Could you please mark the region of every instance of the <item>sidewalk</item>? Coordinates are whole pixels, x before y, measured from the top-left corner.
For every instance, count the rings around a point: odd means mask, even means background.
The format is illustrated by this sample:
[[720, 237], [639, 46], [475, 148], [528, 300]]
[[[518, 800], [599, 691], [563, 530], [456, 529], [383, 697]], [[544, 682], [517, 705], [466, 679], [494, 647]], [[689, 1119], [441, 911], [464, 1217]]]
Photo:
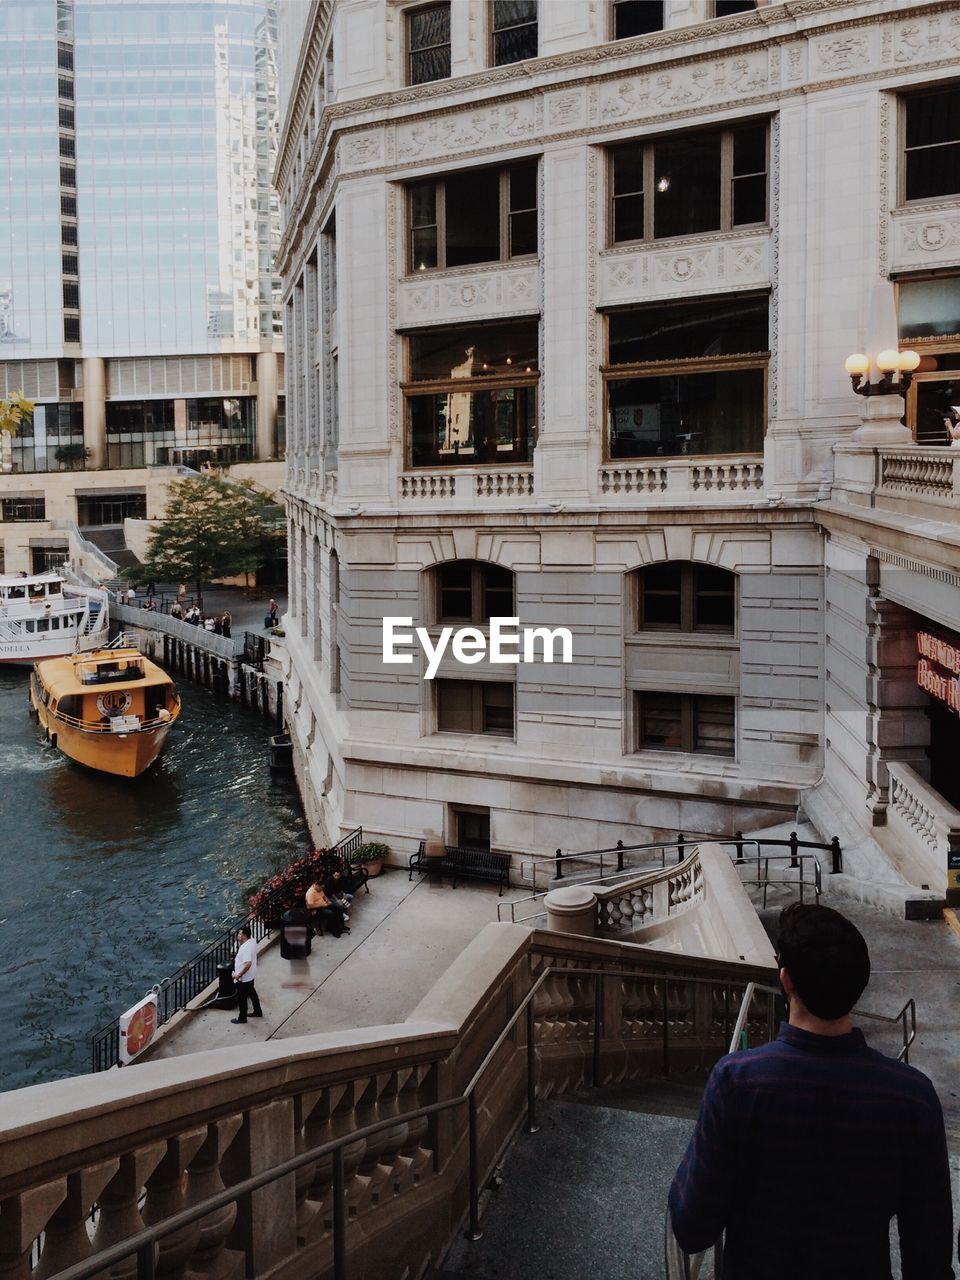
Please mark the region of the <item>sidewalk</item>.
[[350, 914], [350, 935], [314, 937], [311, 955], [304, 960], [283, 960], [276, 942], [260, 954], [256, 984], [265, 1015], [241, 1027], [230, 1023], [235, 1012], [214, 1009], [190, 1013], [166, 1034], [150, 1056], [152, 1060], [219, 1047], [236, 1046], [242, 1039], [259, 1041], [404, 1021], [439, 977], [485, 924], [497, 919], [498, 894], [490, 886], [461, 884], [454, 890], [449, 883], [409, 882], [405, 871], [390, 868], [370, 883], [370, 894], [361, 891], [354, 900]]

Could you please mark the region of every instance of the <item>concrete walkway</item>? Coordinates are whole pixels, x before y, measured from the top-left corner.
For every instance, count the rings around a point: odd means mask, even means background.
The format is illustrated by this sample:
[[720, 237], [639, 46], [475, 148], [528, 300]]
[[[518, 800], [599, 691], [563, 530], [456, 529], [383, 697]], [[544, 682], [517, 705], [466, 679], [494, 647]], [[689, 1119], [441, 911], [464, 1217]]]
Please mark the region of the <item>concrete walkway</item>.
[[497, 920], [498, 894], [493, 886], [463, 883], [454, 890], [448, 880], [435, 884], [423, 879], [409, 883], [405, 872], [391, 868], [370, 882], [370, 894], [357, 894], [350, 915], [350, 933], [336, 939], [329, 935], [314, 938], [310, 957], [302, 960], [283, 960], [277, 943], [271, 943], [261, 954], [256, 985], [265, 1016], [238, 1027], [230, 1022], [236, 1012], [212, 1009], [178, 1015], [150, 1057], [154, 1059], [236, 1044], [242, 1039], [258, 1041], [404, 1021], [438, 978], [486, 923]]

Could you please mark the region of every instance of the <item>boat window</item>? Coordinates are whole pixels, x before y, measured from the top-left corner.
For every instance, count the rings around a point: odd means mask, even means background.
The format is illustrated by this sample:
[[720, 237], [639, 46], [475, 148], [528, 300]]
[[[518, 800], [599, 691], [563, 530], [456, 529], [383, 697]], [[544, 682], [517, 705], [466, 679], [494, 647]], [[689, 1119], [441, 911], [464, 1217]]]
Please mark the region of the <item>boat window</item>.
[[9, 599], [24, 599], [24, 587], [15, 586], [10, 588], [9, 593]]
[[47, 595], [58, 595], [62, 594], [62, 584], [58, 582], [48, 584], [47, 589]]
[[23, 623], [27, 632], [32, 633], [34, 630], [34, 620], [27, 620]]
[[31, 599], [39, 599], [45, 597], [45, 588], [43, 584], [36, 585], [31, 585], [29, 589]]
[[68, 695], [60, 699], [59, 708], [60, 715], [69, 716], [75, 718], [80, 718], [80, 700], [78, 696]]
[[50, 628], [50, 624], [49, 619], [36, 619], [36, 628], [37, 632], [47, 632]]

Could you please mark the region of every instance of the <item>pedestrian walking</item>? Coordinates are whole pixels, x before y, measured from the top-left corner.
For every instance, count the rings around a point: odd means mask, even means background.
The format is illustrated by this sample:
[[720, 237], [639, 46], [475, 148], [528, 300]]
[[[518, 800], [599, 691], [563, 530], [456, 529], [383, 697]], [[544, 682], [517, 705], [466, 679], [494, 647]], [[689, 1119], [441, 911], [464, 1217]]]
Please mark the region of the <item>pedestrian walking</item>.
[[265, 620], [265, 626], [269, 629], [277, 626], [279, 619], [279, 611], [277, 603], [274, 599], [270, 599], [268, 613]]
[[155, 586], [155, 581], [151, 578], [146, 585], [146, 593], [148, 598], [152, 598], [156, 595]]
[[712, 1247], [725, 1230], [722, 1280], [854, 1280], [890, 1280], [889, 1226], [897, 1217], [903, 1280], [951, 1280], [953, 1247], [950, 1173], [941, 1103], [929, 1079], [916, 1069], [869, 1048], [861, 1031], [852, 1025], [851, 1012], [870, 979], [870, 960], [865, 940], [853, 924], [830, 907], [796, 903], [781, 913], [777, 961], [789, 1017], [775, 1042], [719, 1059], [707, 1083], [697, 1124], [670, 1191], [669, 1210], [677, 1243], [690, 1254]]
[[262, 1017], [263, 1013], [259, 997], [255, 988], [255, 981], [257, 969], [257, 949], [248, 927], [243, 927], [238, 930], [238, 947], [235, 959], [233, 978], [237, 986], [239, 1004], [238, 1016], [230, 1021], [234, 1024], [243, 1024], [247, 1022], [247, 1009], [248, 1001], [252, 1003], [252, 1017]]
[[228, 610], [222, 615], [221, 624], [221, 633], [224, 638], [231, 638], [232, 617]]

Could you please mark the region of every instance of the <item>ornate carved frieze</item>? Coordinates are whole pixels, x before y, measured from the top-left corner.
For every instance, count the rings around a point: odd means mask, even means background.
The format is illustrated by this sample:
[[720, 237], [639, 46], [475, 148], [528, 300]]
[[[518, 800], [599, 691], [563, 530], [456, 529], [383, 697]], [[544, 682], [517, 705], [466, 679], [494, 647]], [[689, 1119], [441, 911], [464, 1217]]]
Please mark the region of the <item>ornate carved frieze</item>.
[[397, 301], [397, 324], [402, 327], [419, 324], [434, 324], [513, 314], [527, 314], [539, 311], [541, 294], [539, 265], [519, 267], [484, 268], [436, 276], [424, 273], [402, 281], [399, 286]]
[[667, 70], [652, 69], [636, 75], [622, 76], [602, 86], [599, 97], [600, 123], [610, 124], [642, 119], [661, 112], [671, 112], [696, 106], [715, 106], [768, 90], [770, 80], [770, 52], [760, 48], [738, 56], [717, 59], [713, 62], [674, 66]]
[[892, 260], [890, 264], [892, 270], [919, 269], [960, 264], [960, 208], [956, 205], [931, 204], [924, 207], [896, 210], [891, 214], [892, 230]]
[[384, 160], [384, 129], [378, 128], [362, 132], [352, 133], [344, 140], [342, 148], [342, 168], [344, 172], [351, 172], [375, 166]]
[[664, 247], [652, 245], [632, 250], [609, 251], [601, 256], [600, 306], [662, 297], [687, 296], [766, 285], [770, 280], [771, 233], [763, 232], [748, 236], [720, 237]]
[[399, 161], [444, 158], [481, 147], [503, 146], [512, 142], [522, 142], [537, 138], [542, 132], [542, 99], [527, 97], [476, 110], [464, 111], [398, 125], [396, 131], [396, 156]]

